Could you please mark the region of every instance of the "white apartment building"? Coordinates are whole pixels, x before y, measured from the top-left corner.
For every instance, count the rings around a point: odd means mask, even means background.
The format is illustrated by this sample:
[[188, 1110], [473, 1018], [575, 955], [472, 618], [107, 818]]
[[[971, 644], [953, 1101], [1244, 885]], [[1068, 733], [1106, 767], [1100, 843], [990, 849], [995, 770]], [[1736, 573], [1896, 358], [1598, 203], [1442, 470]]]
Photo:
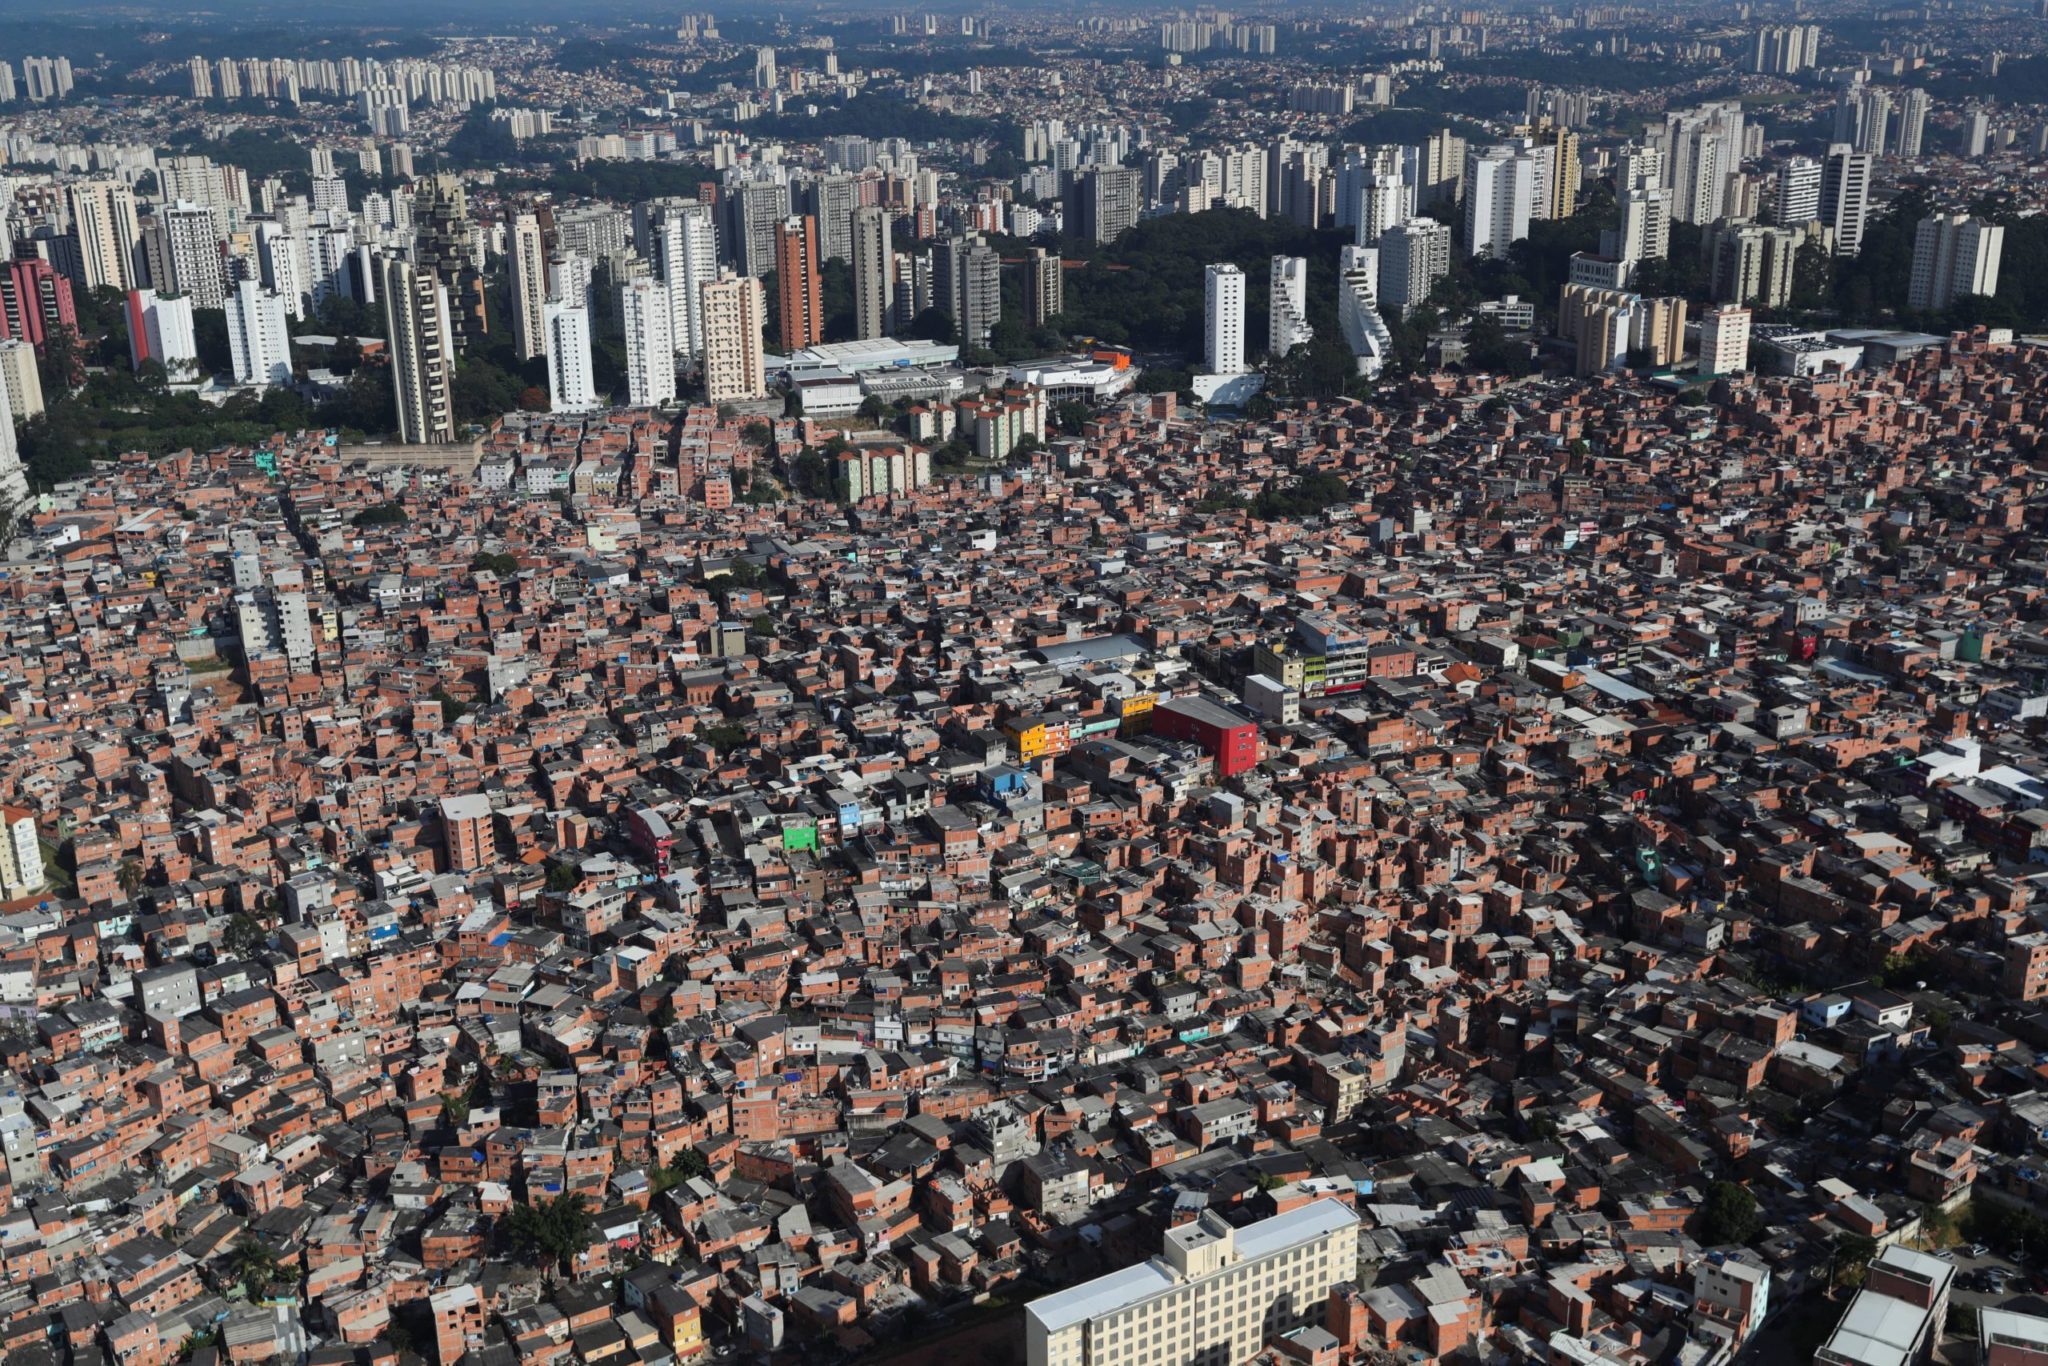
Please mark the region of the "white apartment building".
[[1379, 315], [1376, 291], [1380, 268], [1377, 248], [1346, 245], [1340, 249], [1339, 282], [1339, 324], [1346, 343], [1353, 354], [1358, 374], [1372, 378], [1377, 377], [1391, 356], [1393, 348], [1392, 336]]
[[1855, 151], [1850, 145], [1832, 145], [1822, 164], [1820, 219], [1833, 235], [1835, 255], [1854, 256], [1860, 253], [1861, 242], [1869, 212], [1873, 158], [1869, 153]]
[[1284, 356], [1296, 346], [1307, 344], [1313, 338], [1313, 330], [1307, 319], [1308, 285], [1308, 264], [1305, 258], [1280, 255], [1271, 259], [1269, 305], [1269, 351], [1274, 357]]
[[709, 206], [693, 202], [665, 204], [648, 226], [649, 243], [642, 249], [648, 254], [656, 276], [669, 289], [672, 339], [677, 353], [693, 358], [702, 356], [705, 345], [701, 290], [717, 278], [717, 247], [715, 227]]
[[704, 333], [704, 377], [707, 402], [714, 404], [763, 399], [767, 392], [762, 336], [765, 301], [760, 279], [750, 276], [734, 276], [705, 285], [701, 292]]
[[[6, 402], [4, 386], [0, 386], [0, 512], [12, 511], [25, 502], [30, 492], [26, 470], [20, 458], [14, 416]], [[16, 528], [11, 522], [7, 528], [10, 539]]]
[[189, 295], [195, 307], [208, 309], [224, 307], [227, 292], [226, 271], [222, 254], [222, 244], [213, 212], [205, 205], [180, 201], [159, 212], [169, 282], [157, 282], [162, 292]]
[[1537, 159], [1525, 149], [1505, 145], [1469, 151], [1464, 179], [1466, 239], [1471, 256], [1504, 259], [1513, 243], [1528, 236], [1528, 226], [1536, 201]]
[[1629, 187], [1621, 195], [1620, 212], [1621, 221], [1612, 250], [1602, 254], [1630, 260], [1662, 259], [1668, 252], [1670, 216], [1670, 190], [1645, 180]]
[[1027, 1366], [1180, 1366], [1197, 1361], [1247, 1362], [1262, 1347], [1267, 1335], [1321, 1322], [1330, 1288], [1355, 1280], [1360, 1219], [1339, 1200], [1320, 1200], [1236, 1230], [1213, 1211], [1166, 1231], [1161, 1256], [1033, 1301], [1025, 1312]]
[[1240, 269], [1233, 263], [1208, 264], [1205, 271], [1205, 308], [1204, 357], [1206, 372], [1217, 375], [1236, 375], [1244, 372], [1245, 279]]
[[1997, 292], [2002, 252], [2003, 226], [1956, 213], [1930, 215], [1917, 225], [1908, 296], [1909, 307], [1924, 310], [1947, 308], [1960, 295], [1993, 295]]
[[1425, 302], [1437, 282], [1449, 273], [1452, 244], [1451, 226], [1426, 218], [1413, 218], [1385, 232], [1380, 240], [1378, 264], [1378, 297], [1385, 305], [1402, 310]]
[[1748, 368], [1748, 352], [1752, 320], [1750, 310], [1744, 307], [1726, 306], [1707, 310], [1702, 319], [1697, 372], [1703, 376], [1745, 372]]
[[10, 806], [0, 809], [0, 820], [5, 822], [4, 836], [0, 836], [0, 895], [11, 900], [25, 896], [41, 887], [45, 880], [45, 868], [33, 813], [24, 808]]
[[625, 342], [628, 401], [635, 406], [656, 406], [674, 401], [676, 394], [675, 342], [669, 289], [664, 283], [647, 277], [626, 281], [620, 289], [620, 310]]
[[67, 211], [78, 242], [85, 286], [89, 289], [111, 287], [125, 291], [139, 286], [140, 228], [133, 191], [128, 185], [110, 180], [94, 180], [68, 185], [65, 190]]
[[238, 385], [289, 384], [292, 379], [292, 364], [285, 301], [274, 291], [266, 290], [255, 279], [243, 279], [226, 299], [226, 316], [234, 378]]
[[1732, 1254], [1713, 1253], [1693, 1266], [1693, 1289], [1696, 1311], [1729, 1326], [1737, 1341], [1745, 1340], [1760, 1327], [1769, 1313], [1771, 1272], [1756, 1254], [1739, 1250]]
[[419, 269], [400, 257], [384, 258], [379, 267], [379, 293], [385, 309], [400, 439], [407, 444], [443, 444], [455, 440], [452, 394], [454, 339], [446, 291], [432, 271]]
[[9, 411], [16, 419], [25, 420], [44, 414], [46, 407], [41, 386], [36, 354], [31, 343], [18, 339], [0, 340], [0, 387], [4, 387]]
[[170, 382], [189, 382], [198, 376], [199, 367], [192, 301], [186, 296], [161, 296], [153, 289], [133, 291], [128, 300], [128, 333], [132, 368], [138, 369], [150, 359], [161, 363]]
[[1795, 156], [1786, 160], [1777, 170], [1772, 218], [1779, 226], [1800, 226], [1820, 219], [1822, 167], [1819, 161], [1811, 157]]
[[551, 299], [543, 307], [543, 330], [548, 368], [551, 412], [562, 413], [587, 411], [601, 406], [595, 387], [591, 356], [589, 312], [580, 299], [572, 303]]
[[530, 360], [545, 352], [547, 341], [543, 312], [547, 297], [547, 263], [542, 232], [536, 214], [523, 211], [514, 218], [507, 242], [506, 254], [512, 306], [512, 319], [516, 353], [521, 360]]

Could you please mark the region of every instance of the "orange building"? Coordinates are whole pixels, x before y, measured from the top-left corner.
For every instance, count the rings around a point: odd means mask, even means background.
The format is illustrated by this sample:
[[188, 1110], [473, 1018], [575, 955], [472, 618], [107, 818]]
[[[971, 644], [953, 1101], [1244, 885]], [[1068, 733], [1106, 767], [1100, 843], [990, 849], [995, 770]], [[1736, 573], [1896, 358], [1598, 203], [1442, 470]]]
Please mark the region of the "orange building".
[[814, 216], [790, 216], [777, 224], [775, 232], [780, 336], [785, 352], [821, 342], [824, 323], [817, 223]]

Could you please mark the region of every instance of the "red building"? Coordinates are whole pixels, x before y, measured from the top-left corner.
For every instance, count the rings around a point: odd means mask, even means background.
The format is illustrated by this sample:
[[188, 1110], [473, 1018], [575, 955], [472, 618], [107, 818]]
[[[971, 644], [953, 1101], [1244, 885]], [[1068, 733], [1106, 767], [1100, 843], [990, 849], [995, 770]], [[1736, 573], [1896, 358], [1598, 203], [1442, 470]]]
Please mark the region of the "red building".
[[632, 847], [653, 863], [657, 876], [666, 876], [669, 871], [674, 844], [672, 828], [663, 816], [649, 807], [635, 807], [629, 814], [627, 825], [628, 837]]
[[56, 272], [49, 262], [35, 257], [8, 262], [0, 275], [0, 339], [27, 340], [40, 351], [49, 333], [59, 327], [76, 330], [76, 313], [70, 281]]
[[1157, 734], [1194, 743], [1215, 759], [1219, 776], [1229, 777], [1250, 769], [1259, 761], [1258, 727], [1255, 723], [1204, 698], [1193, 697], [1174, 699], [1160, 704], [1152, 711], [1152, 730]]

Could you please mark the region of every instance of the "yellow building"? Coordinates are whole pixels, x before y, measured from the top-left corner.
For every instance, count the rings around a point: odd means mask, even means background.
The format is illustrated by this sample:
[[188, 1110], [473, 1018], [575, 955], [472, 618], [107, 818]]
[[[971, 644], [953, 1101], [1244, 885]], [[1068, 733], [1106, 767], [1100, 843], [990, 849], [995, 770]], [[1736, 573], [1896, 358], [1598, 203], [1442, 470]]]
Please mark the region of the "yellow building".
[[1019, 762], [1028, 763], [1043, 759], [1048, 754], [1048, 730], [1044, 717], [1018, 717], [1004, 723], [1004, 731]]
[[1321, 1322], [1330, 1288], [1357, 1279], [1359, 1216], [1341, 1201], [1325, 1198], [1237, 1229], [1212, 1212], [1166, 1230], [1161, 1256], [1038, 1299], [1025, 1308], [1027, 1366], [1175, 1366], [1192, 1362], [1249, 1361], [1270, 1337]]

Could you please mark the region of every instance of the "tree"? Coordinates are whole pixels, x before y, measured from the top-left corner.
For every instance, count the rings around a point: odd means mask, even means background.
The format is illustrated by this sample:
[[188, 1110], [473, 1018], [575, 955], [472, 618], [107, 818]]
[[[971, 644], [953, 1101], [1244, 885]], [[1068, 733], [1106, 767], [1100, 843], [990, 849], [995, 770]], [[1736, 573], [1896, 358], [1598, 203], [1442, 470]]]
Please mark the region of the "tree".
[[472, 571], [488, 571], [502, 578], [510, 578], [518, 572], [518, 561], [512, 554], [499, 552], [480, 552], [472, 558], [469, 567]]
[[1807, 241], [1800, 246], [1794, 258], [1793, 281], [1788, 305], [1795, 311], [1809, 312], [1825, 308], [1833, 286], [1834, 256], [1816, 241]]
[[1755, 1197], [1748, 1188], [1735, 1182], [1717, 1181], [1709, 1184], [1696, 1220], [1697, 1236], [1702, 1244], [1709, 1246], [1747, 1243], [1762, 1227]]
[[1529, 374], [1533, 366], [1526, 343], [1508, 337], [1498, 317], [1492, 314], [1481, 314], [1469, 326], [1466, 339], [1468, 367], [1491, 373], [1519, 377]]
[[395, 393], [390, 366], [382, 364], [364, 364], [357, 367], [339, 393], [323, 402], [315, 411], [314, 420], [318, 426], [336, 431], [379, 434], [389, 431], [395, 422]]
[[473, 1086], [442, 1093], [442, 1110], [443, 1122], [451, 1128], [458, 1128], [467, 1123], [471, 1112], [473, 1100]]
[[812, 497], [828, 497], [831, 493], [831, 471], [826, 459], [816, 450], [806, 445], [799, 454], [794, 465], [794, 482], [801, 491]]
[[488, 106], [472, 109], [465, 122], [449, 137], [444, 154], [454, 163], [485, 167], [514, 163], [520, 159], [520, 147], [507, 122], [492, 117]]
[[514, 1254], [530, 1265], [542, 1267], [552, 1264], [566, 1271], [572, 1257], [589, 1247], [593, 1226], [592, 1217], [580, 1193], [568, 1192], [538, 1204], [526, 1204], [515, 1207], [506, 1217], [504, 1224], [505, 1237]]
[[232, 958], [248, 958], [263, 946], [267, 938], [267, 931], [259, 920], [246, 912], [237, 912], [230, 919], [222, 934], [222, 944]]
[[330, 350], [327, 368], [337, 375], [352, 376], [363, 361], [361, 343], [352, 335], [342, 335]]
[[934, 307], [925, 309], [912, 320], [906, 331], [909, 339], [930, 341], [943, 345], [954, 344], [957, 340], [956, 326], [951, 316]]
[[1087, 402], [1077, 399], [1067, 399], [1056, 404], [1053, 411], [1054, 423], [1061, 431], [1071, 435], [1079, 435], [1093, 414]]
[[1249, 506], [1258, 519], [1270, 521], [1298, 518], [1316, 514], [1327, 508], [1352, 501], [1354, 495], [1349, 485], [1336, 475], [1317, 471], [1286, 487], [1269, 487], [1261, 491]]
[[572, 891], [581, 881], [580, 869], [572, 864], [556, 863], [549, 866], [546, 876], [546, 887], [548, 891], [562, 893]]
[[84, 348], [78, 329], [66, 324], [58, 324], [48, 330], [40, 360], [40, 381], [46, 397], [65, 392], [84, 381]]
[[710, 1164], [703, 1154], [692, 1145], [680, 1150], [671, 1161], [671, 1168], [679, 1173], [686, 1179], [702, 1178], [710, 1175], [711, 1171]]
[[749, 734], [743, 726], [728, 721], [708, 727], [703, 733], [704, 740], [722, 757], [729, 755], [747, 742]]
[[144, 867], [139, 861], [132, 859], [123, 859], [116, 869], [116, 878], [117, 884], [125, 895], [132, 898], [144, 883], [146, 874]]
[[724, 577], [728, 587], [751, 588], [759, 585], [763, 577], [761, 569], [750, 560], [736, 558], [729, 562], [728, 570]]
[[527, 377], [512, 373], [489, 354], [466, 354], [455, 373], [451, 386], [451, 397], [455, 418], [462, 423], [487, 423], [503, 414], [521, 408], [522, 399], [530, 385]]
[[438, 684], [430, 691], [429, 698], [440, 704], [442, 711], [442, 721], [444, 725], [452, 726], [470, 712], [471, 708], [465, 703], [450, 694], [444, 686]]
[[232, 1281], [241, 1285], [248, 1299], [262, 1299], [272, 1286], [289, 1278], [286, 1269], [273, 1249], [252, 1235], [244, 1235], [232, 1245], [228, 1259], [228, 1267]]
[[407, 524], [409, 516], [401, 505], [394, 502], [385, 502], [362, 509], [351, 518], [351, 525], [358, 528]]
[[1831, 1251], [1829, 1280], [1830, 1288], [1852, 1288], [1862, 1285], [1866, 1277], [1868, 1265], [1879, 1249], [1875, 1239], [1865, 1235], [1848, 1234], [1838, 1239]]

